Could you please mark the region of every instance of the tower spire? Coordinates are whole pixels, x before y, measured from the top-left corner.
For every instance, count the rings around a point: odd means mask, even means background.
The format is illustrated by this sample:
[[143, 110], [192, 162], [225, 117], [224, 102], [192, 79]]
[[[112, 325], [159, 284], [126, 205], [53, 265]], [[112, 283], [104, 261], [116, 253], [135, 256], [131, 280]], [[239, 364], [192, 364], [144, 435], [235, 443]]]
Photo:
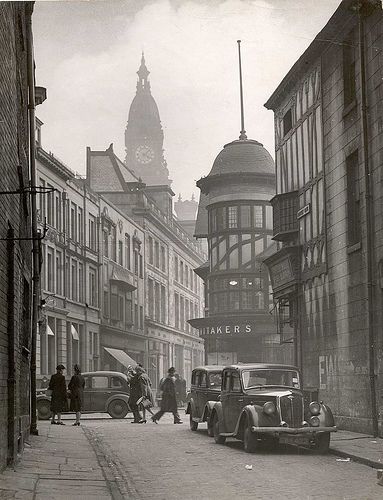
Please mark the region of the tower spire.
[[240, 90], [240, 96], [241, 118], [241, 129], [239, 139], [242, 140], [246, 140], [247, 138], [246, 131], [244, 127], [244, 114], [243, 93], [243, 87], [242, 76], [241, 55], [241, 50], [240, 43], [241, 45], [241, 40], [237, 40], [238, 47], [239, 67]]
[[142, 51], [141, 63], [138, 71], [137, 72], [139, 79], [137, 83], [137, 90], [142, 90], [146, 89], [150, 90], [150, 84], [148, 80], [148, 77], [150, 73], [147, 68], [145, 62], [144, 52]]

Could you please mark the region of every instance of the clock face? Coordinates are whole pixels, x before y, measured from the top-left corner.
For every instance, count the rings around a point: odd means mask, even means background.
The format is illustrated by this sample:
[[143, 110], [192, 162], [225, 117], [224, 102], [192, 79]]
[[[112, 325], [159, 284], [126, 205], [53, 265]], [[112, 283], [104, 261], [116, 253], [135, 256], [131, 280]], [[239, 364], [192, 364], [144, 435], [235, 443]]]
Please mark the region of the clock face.
[[146, 145], [142, 145], [138, 146], [135, 152], [135, 157], [137, 161], [144, 164], [148, 164], [149, 163], [153, 160], [154, 156], [154, 152], [152, 148], [150, 146]]

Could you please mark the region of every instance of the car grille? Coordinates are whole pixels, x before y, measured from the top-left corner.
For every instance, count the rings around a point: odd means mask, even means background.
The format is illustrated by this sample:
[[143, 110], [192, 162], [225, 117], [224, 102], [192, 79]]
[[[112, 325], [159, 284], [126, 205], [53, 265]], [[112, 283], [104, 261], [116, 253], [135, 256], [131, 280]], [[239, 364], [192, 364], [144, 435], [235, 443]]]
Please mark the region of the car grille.
[[280, 399], [281, 416], [281, 420], [285, 421], [289, 427], [301, 427], [303, 419], [303, 399], [301, 395], [297, 394], [293, 394], [288, 396], [282, 396]]

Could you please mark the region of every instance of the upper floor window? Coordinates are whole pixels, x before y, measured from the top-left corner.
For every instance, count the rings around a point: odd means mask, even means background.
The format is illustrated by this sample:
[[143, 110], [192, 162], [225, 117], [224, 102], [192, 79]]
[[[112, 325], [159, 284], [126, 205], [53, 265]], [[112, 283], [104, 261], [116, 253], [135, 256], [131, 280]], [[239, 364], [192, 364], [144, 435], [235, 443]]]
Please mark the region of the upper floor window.
[[356, 96], [356, 76], [355, 53], [355, 49], [353, 41], [352, 33], [343, 41], [343, 73], [344, 95], [344, 106], [348, 106], [350, 104], [355, 100]]
[[283, 117], [283, 135], [285, 136], [291, 130], [293, 125], [292, 114], [292, 108], [288, 109]]
[[88, 225], [88, 247], [93, 250], [96, 250], [97, 246], [96, 235], [96, 218], [91, 214], [89, 214]]
[[130, 236], [129, 234], [125, 234], [125, 267], [129, 269], [130, 271], [131, 265], [131, 243]]
[[356, 151], [346, 158], [347, 198], [347, 209], [348, 215], [347, 219], [348, 225], [348, 245], [351, 246], [360, 242], [361, 236], [361, 223], [360, 204], [359, 181], [358, 151]]
[[231, 228], [237, 228], [238, 226], [238, 211], [237, 206], [232, 206], [228, 207], [228, 227]]

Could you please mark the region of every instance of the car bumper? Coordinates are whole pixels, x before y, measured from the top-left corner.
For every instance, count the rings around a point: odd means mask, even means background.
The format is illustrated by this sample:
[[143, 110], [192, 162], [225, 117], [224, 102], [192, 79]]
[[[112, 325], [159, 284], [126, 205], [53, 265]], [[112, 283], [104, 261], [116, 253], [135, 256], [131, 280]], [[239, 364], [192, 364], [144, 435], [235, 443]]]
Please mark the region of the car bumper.
[[336, 426], [326, 427], [304, 427], [300, 428], [278, 427], [260, 427], [252, 426], [251, 429], [252, 432], [277, 435], [282, 434], [298, 435], [309, 434], [314, 434], [322, 432], [336, 432], [337, 430]]

